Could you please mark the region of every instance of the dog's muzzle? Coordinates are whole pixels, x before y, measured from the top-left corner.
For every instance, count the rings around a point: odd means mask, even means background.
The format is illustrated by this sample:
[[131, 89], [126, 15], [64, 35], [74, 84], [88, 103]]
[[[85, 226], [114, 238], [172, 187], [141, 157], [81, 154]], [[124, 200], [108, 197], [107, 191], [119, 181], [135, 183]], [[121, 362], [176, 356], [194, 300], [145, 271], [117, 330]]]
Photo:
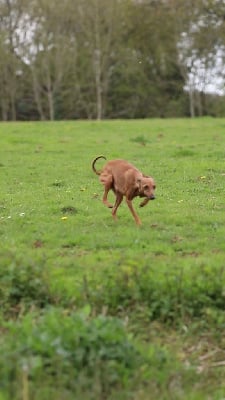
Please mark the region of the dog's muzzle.
[[152, 194], [149, 198], [149, 200], [154, 200], [155, 198], [154, 194], [153, 196]]

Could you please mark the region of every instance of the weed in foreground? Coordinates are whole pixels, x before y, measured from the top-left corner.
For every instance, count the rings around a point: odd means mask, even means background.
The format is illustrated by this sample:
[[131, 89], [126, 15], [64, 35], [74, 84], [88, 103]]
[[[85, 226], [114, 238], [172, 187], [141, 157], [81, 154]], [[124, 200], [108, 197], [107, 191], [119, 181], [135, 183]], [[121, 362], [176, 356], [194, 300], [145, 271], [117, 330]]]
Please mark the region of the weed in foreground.
[[[3, 324], [8, 333], [1, 338], [1, 352], [0, 369], [3, 392], [11, 394], [12, 398], [19, 399], [25, 384], [30, 393], [30, 398], [41, 399], [44, 387], [47, 393], [51, 393], [51, 386], [61, 393], [65, 390], [71, 395], [88, 391], [91, 399], [98, 394], [102, 398], [109, 396], [115, 389], [119, 391], [131, 385], [132, 379], [144, 381], [150, 377], [147, 366], [151, 369], [163, 368], [168, 362], [167, 354], [161, 349], [152, 348], [147, 356], [136, 346], [126, 332], [123, 324], [119, 319], [101, 316], [90, 319], [87, 314], [88, 307], [82, 313], [66, 315], [63, 310], [51, 309], [45, 310], [42, 314], [32, 313], [17, 321]], [[91, 392], [95, 387], [95, 393]]]

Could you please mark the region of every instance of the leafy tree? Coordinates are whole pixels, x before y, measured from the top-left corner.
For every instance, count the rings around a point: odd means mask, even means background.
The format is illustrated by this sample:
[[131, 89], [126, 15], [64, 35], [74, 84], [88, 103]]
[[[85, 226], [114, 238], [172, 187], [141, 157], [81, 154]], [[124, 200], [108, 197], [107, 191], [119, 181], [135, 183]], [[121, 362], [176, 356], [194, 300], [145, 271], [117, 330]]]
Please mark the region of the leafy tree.
[[182, 116], [187, 115], [196, 116], [210, 113], [215, 100], [214, 114], [223, 113], [220, 100], [215, 96], [207, 97], [206, 90], [210, 81], [212, 70], [220, 79], [220, 85], [225, 81], [225, 26], [224, 22], [225, 8], [224, 0], [141, 0], [137, 1], [123, 0], [66, 0], [60, 3], [50, 0], [0, 0], [0, 110], [2, 119], [59, 119], [92, 118], [96, 119], [121, 117], [128, 118]]
[[17, 49], [19, 38], [18, 32], [17, 31], [22, 14], [22, 10], [24, 2], [23, 0], [0, 0], [0, 55], [1, 53], [0, 62], [0, 85], [1, 105], [2, 119], [5, 120], [9, 119], [16, 120], [16, 103], [17, 99], [20, 95], [19, 87], [17, 83], [17, 78], [21, 71], [21, 64], [17, 54]]
[[[184, 80], [179, 70], [177, 62], [178, 57], [177, 40], [176, 32], [174, 28], [174, 16], [169, 7], [163, 2], [151, 2], [133, 3], [130, 7], [129, 12], [128, 25], [123, 39], [125, 48], [126, 57], [121, 65], [121, 69], [117, 67], [117, 83], [119, 87], [118, 75], [120, 75], [121, 82], [127, 82], [127, 90], [120, 90], [121, 96], [129, 94], [131, 99], [129, 107], [129, 115], [133, 117], [160, 116], [166, 116], [171, 114], [170, 102], [179, 102], [184, 95], [183, 90]], [[132, 112], [130, 109], [133, 106]], [[127, 100], [129, 104], [129, 98]]]

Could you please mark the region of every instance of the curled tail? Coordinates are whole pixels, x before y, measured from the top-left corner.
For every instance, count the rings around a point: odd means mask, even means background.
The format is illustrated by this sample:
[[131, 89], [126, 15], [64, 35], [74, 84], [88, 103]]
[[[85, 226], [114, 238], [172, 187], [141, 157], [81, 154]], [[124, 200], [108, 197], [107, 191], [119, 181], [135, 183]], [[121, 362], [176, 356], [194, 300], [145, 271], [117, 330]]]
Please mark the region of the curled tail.
[[96, 175], [100, 175], [101, 173], [101, 171], [97, 171], [95, 167], [95, 164], [98, 159], [102, 159], [101, 158], [106, 160], [106, 157], [105, 157], [101, 155], [102, 156], [99, 156], [93, 160], [92, 165], [92, 169]]

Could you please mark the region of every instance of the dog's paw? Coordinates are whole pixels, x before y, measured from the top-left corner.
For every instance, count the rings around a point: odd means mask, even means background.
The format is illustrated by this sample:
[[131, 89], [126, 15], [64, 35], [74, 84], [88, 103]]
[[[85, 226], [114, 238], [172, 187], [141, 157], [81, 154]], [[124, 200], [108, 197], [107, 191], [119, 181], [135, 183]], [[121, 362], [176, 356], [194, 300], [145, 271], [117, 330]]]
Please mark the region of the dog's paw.
[[145, 199], [140, 203], [139, 207], [143, 207], [148, 203], [149, 199]]

